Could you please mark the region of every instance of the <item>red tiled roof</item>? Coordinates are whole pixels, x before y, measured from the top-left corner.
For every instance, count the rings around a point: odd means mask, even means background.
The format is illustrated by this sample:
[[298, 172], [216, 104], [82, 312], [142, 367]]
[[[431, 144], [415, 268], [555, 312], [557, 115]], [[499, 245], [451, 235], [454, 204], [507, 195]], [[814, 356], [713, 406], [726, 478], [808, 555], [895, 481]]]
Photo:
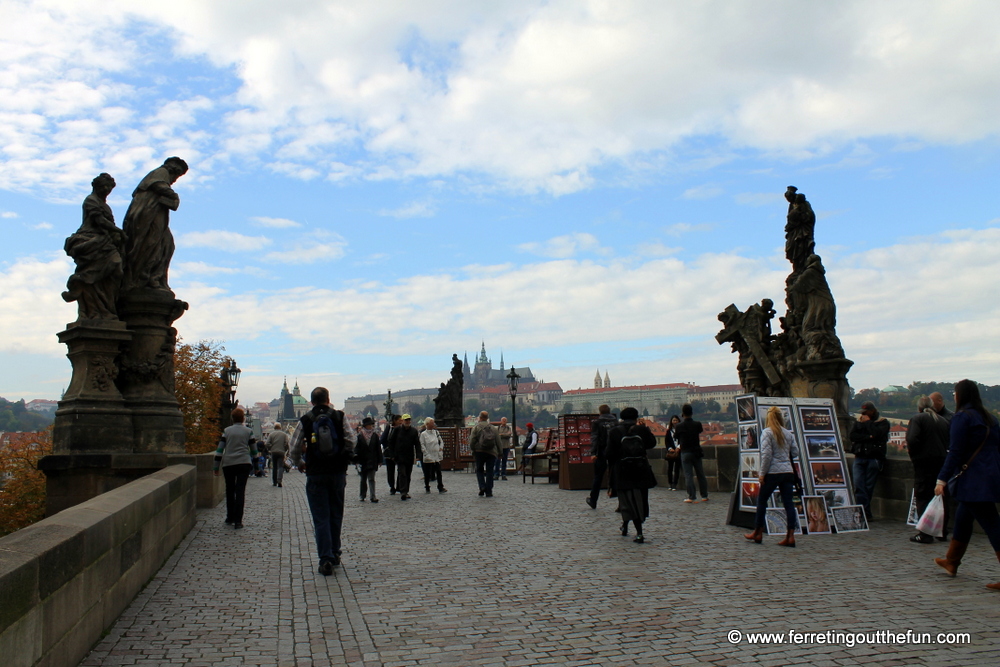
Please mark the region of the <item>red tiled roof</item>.
[[651, 390], [673, 388], [686, 388], [690, 389], [692, 386], [685, 383], [670, 383], [668, 384], [642, 385], [626, 386], [619, 386], [607, 388], [598, 388], [570, 390], [564, 392], [564, 396], [571, 394], [576, 395], [592, 394], [622, 390]]

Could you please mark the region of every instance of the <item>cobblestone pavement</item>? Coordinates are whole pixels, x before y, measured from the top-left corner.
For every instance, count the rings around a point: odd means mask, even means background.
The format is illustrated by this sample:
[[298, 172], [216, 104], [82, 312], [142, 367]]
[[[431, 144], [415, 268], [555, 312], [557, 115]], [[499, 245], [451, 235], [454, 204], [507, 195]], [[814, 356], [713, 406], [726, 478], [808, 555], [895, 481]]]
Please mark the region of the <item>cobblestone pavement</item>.
[[[585, 491], [560, 491], [555, 484], [522, 484], [518, 477], [497, 484], [495, 498], [479, 498], [474, 474], [445, 472], [446, 494], [425, 494], [416, 469], [413, 499], [404, 503], [385, 492], [377, 505], [357, 501], [358, 475], [349, 473], [342, 566], [329, 578], [318, 574], [302, 475], [294, 471], [280, 490], [264, 479], [249, 480], [246, 528], [238, 532], [223, 524], [224, 506], [199, 512], [197, 525], [82, 665], [279, 665], [283, 666], [366, 665], [775, 665], [994, 665], [1000, 662], [998, 615], [1000, 596], [983, 585], [1000, 579], [1000, 567], [984, 536], [976, 534], [957, 578], [949, 578], [931, 562], [946, 546], [909, 543], [910, 528], [896, 522], [876, 522], [869, 533], [799, 537], [797, 549], [779, 548], [773, 536], [759, 546], [742, 540], [740, 528], [725, 525], [728, 494], [715, 494], [709, 503], [683, 504], [684, 493], [653, 488], [645, 545], [620, 536], [612, 501], [602, 497], [596, 512], [584, 505]], [[789, 643], [789, 632], [907, 632], [971, 633], [969, 644], [909, 644]], [[780, 633], [785, 642], [748, 642], [748, 632]], [[731, 630], [743, 633], [737, 644], [729, 641]]]

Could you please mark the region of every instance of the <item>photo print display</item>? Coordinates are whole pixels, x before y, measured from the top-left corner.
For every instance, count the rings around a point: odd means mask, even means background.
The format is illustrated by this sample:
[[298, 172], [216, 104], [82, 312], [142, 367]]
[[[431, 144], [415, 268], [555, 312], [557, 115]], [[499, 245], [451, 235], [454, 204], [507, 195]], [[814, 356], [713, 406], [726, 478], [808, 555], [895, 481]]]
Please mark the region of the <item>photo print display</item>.
[[741, 481], [741, 507], [753, 509], [756, 509], [760, 489], [758, 481]]
[[845, 478], [843, 466], [841, 462], [837, 460], [831, 460], [829, 461], [811, 461], [810, 465], [813, 482], [814, 487], [835, 486], [845, 486]]
[[828, 515], [825, 497], [821, 496], [805, 496], [803, 499], [805, 506], [805, 511], [807, 526], [808, 534], [828, 534], [832, 532], [830, 520]]
[[757, 480], [759, 477], [759, 465], [760, 461], [759, 454], [755, 453], [741, 453], [741, 477], [745, 479]]
[[835, 434], [806, 434], [805, 439], [807, 447], [809, 459], [830, 458], [840, 459], [840, 454]]
[[803, 426], [803, 431], [833, 431], [833, 417], [831, 409], [826, 407], [799, 406], [799, 411]]
[[750, 395], [736, 398], [736, 403], [739, 422], [753, 421], [755, 419], [754, 396]]
[[863, 506], [859, 505], [853, 505], [842, 507], [834, 508], [832, 512], [834, 523], [838, 533], [847, 532], [865, 531], [869, 530]]
[[739, 425], [739, 438], [740, 448], [744, 450], [755, 450], [759, 449], [759, 441], [758, 426], [755, 424]]
[[[768, 535], [785, 535], [787, 531], [787, 517], [784, 509], [768, 508], [765, 515], [766, 525]], [[802, 535], [802, 521], [800, 516], [795, 530], [795, 534]]]
[[851, 501], [848, 489], [844, 488], [816, 489], [816, 495], [821, 495], [826, 499], [827, 507], [831, 509], [833, 508], [851, 505]]
[[[781, 410], [784, 422], [786, 428], [794, 434], [796, 431], [796, 426], [792, 419], [792, 414], [789, 406], [781, 405], [777, 407]], [[766, 415], [771, 406], [765, 405], [763, 406], [758, 406], [758, 411], [759, 421], [761, 425], [766, 425]]]

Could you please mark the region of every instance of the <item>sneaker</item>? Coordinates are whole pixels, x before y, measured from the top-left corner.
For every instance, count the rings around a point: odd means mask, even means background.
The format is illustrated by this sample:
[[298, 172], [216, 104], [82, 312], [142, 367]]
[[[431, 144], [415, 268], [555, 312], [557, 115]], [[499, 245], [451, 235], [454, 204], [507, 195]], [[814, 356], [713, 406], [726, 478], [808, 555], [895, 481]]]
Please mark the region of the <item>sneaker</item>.
[[366, 498], [364, 497], [362, 497], [358, 500], [361, 502], [365, 502]]
[[641, 534], [634, 539], [633, 540], [634, 543], [644, 543], [644, 536]]
[[705, 497], [701, 499], [701, 502], [708, 502], [709, 500], [709, 498], [707, 497]]
[[447, 489], [443, 487], [442, 487], [438, 489], [439, 493], [446, 493], [447, 491]]
[[596, 509], [596, 503], [592, 498], [588, 497], [585, 500], [586, 504], [592, 509]]
[[669, 490], [671, 491], [675, 491], [678, 490], [674, 487], [670, 487]]
[[692, 503], [696, 502], [696, 500], [689, 498], [685, 498], [683, 502], [686, 503]]
[[319, 574], [325, 576], [329, 576], [333, 574], [334, 566], [333, 562], [329, 561], [325, 561], [320, 564], [319, 569]]
[[380, 501], [376, 498], [372, 498], [371, 501], [371, 503], [377, 503]]

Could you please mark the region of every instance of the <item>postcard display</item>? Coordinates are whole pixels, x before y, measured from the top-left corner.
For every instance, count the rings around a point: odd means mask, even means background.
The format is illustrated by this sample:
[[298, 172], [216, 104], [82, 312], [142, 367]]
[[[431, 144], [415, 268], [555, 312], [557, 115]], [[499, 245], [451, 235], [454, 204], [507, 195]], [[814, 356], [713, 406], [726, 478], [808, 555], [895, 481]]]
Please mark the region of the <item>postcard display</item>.
[[[786, 427], [794, 434], [798, 452], [796, 462], [803, 488], [802, 498], [796, 493], [794, 500], [803, 532], [814, 534], [867, 530], [863, 509], [855, 503], [842, 442], [832, 399], [769, 397], [748, 394], [736, 397], [740, 454], [740, 471], [736, 505], [741, 512], [755, 512], [759, 493], [760, 435], [765, 427], [766, 412], [775, 405], [782, 410]], [[767, 503], [766, 524], [769, 534], [785, 533], [786, 515], [777, 489]]]

